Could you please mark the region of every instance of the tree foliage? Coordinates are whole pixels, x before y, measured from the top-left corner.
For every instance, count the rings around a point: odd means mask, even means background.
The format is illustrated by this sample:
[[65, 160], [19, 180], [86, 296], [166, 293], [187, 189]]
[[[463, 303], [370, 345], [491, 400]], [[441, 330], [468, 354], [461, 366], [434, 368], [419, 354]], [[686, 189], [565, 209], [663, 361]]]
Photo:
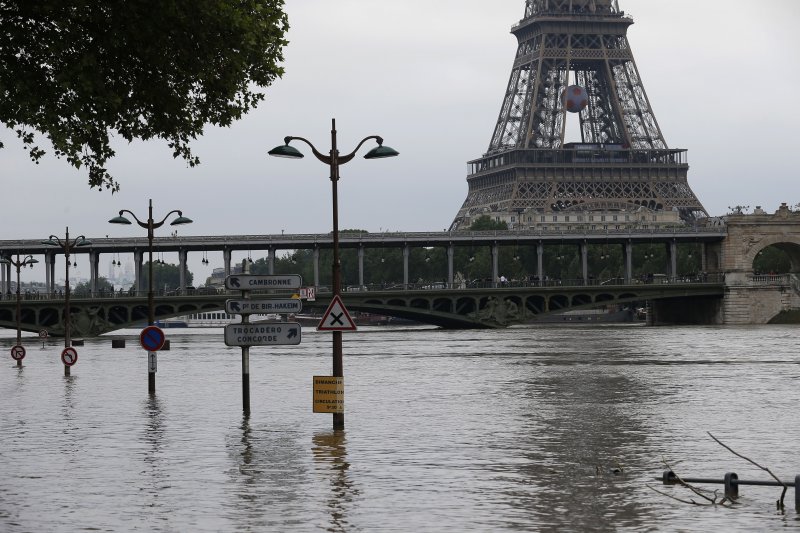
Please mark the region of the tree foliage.
[[280, 0], [0, 0], [0, 120], [16, 132], [33, 161], [38, 162], [45, 153], [36, 140], [37, 131], [48, 138], [57, 157], [63, 157], [76, 168], [87, 167], [90, 186], [115, 191], [120, 187], [105, 167], [115, 153], [109, 138], [115, 134], [126, 140], [159, 138], [165, 140], [175, 156], [184, 158], [191, 167], [199, 163], [189, 146], [207, 124], [227, 126], [255, 107], [265, 96], [253, 91], [254, 86], [267, 87], [284, 72], [280, 64], [288, 23]]
[[[157, 262], [153, 262], [153, 287], [156, 292], [163, 291], [171, 291], [180, 288], [180, 269], [178, 265]], [[149, 262], [144, 262], [142, 269], [142, 273], [144, 288], [148, 287], [149, 269]], [[193, 280], [193, 274], [187, 270], [185, 281], [185, 286], [192, 286]]]
[[508, 230], [508, 224], [503, 221], [501, 222], [493, 220], [487, 215], [482, 215], [474, 220], [471, 224], [469, 229], [473, 231]]
[[[87, 281], [84, 281], [77, 284], [71, 291], [73, 295], [87, 297], [91, 294], [91, 283]], [[114, 286], [106, 277], [98, 277], [96, 288], [99, 293], [106, 293], [110, 294], [114, 292]]]

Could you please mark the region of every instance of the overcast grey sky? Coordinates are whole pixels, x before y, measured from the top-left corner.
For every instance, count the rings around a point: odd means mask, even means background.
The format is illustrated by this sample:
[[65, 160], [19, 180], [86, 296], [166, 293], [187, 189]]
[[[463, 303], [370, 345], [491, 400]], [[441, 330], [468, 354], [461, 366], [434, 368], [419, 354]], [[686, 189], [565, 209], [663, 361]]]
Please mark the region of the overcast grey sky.
[[[481, 156], [489, 144], [518, 44], [509, 29], [523, 16], [525, 0], [405, 0], [398, 2], [367, 0], [285, 0], [291, 26], [283, 79], [267, 90], [267, 99], [258, 109], [228, 129], [211, 128], [192, 147], [203, 163], [191, 170], [162, 143], [120, 143], [110, 169], [123, 187], [117, 194], [89, 190], [85, 176], [52, 156], [35, 166], [9, 131], [0, 132], [7, 147], [0, 151], [4, 180], [0, 239], [42, 238], [70, 227], [71, 233], [91, 236], [146, 236], [141, 228], [113, 226], [105, 222], [125, 207], [146, 218], [148, 197], [153, 199], [157, 218], [177, 207], [195, 222], [179, 228], [180, 235], [202, 235], [330, 232], [331, 198], [327, 167], [310, 156], [300, 161], [269, 158], [266, 152], [288, 135], [304, 136], [326, 153], [330, 146], [330, 119], [337, 118], [340, 152], [349, 152], [361, 138], [376, 133], [401, 154], [398, 158], [368, 161], [358, 157], [340, 169], [340, 228], [400, 231], [429, 231], [447, 229], [467, 194], [467, 161]], [[635, 19], [628, 34], [647, 93], [669, 147], [689, 149], [690, 184], [711, 215], [721, 215], [736, 204], [775, 210], [781, 202], [798, 203], [798, 89], [800, 85], [800, 0], [620, 0], [620, 6]], [[199, 254], [190, 256], [190, 268], [201, 281], [222, 258], [210, 253], [211, 266], [203, 266]], [[106, 273], [110, 257], [103, 260], [100, 271]], [[88, 265], [79, 266], [80, 273], [88, 276]], [[170, 235], [165, 227], [156, 236]]]

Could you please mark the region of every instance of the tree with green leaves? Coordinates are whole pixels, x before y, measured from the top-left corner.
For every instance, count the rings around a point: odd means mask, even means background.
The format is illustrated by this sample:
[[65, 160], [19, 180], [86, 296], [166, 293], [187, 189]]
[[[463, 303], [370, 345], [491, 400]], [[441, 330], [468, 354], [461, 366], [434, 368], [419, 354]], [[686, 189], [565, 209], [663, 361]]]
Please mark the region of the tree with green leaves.
[[87, 167], [89, 186], [117, 191], [119, 186], [105, 166], [115, 154], [110, 138], [115, 135], [129, 142], [157, 138], [166, 141], [174, 156], [184, 158], [191, 167], [199, 163], [188, 145], [209, 125], [228, 126], [265, 98], [253, 88], [266, 87], [283, 74], [282, 55], [288, 23], [280, 0], [9, 0], [1, 0], [0, 11], [0, 120], [17, 134], [33, 161], [38, 162], [45, 153], [37, 134], [45, 135], [55, 154], [76, 168]]
[[472, 231], [480, 231], [503, 230], [508, 230], [508, 224], [505, 222], [496, 221], [487, 215], [482, 215], [474, 220], [471, 224], [469, 229]]
[[[91, 295], [91, 284], [87, 281], [78, 283], [74, 288], [71, 289], [71, 294], [80, 297], [87, 297]], [[113, 284], [105, 277], [98, 277], [96, 288], [99, 293], [113, 294], [114, 290]]]
[[[153, 262], [153, 287], [156, 292], [163, 290], [170, 291], [180, 288], [180, 269], [178, 265], [165, 263]], [[142, 269], [144, 287], [149, 287], [148, 283], [149, 263], [145, 262]], [[193, 274], [187, 270], [185, 282], [186, 286], [192, 286], [193, 280]]]

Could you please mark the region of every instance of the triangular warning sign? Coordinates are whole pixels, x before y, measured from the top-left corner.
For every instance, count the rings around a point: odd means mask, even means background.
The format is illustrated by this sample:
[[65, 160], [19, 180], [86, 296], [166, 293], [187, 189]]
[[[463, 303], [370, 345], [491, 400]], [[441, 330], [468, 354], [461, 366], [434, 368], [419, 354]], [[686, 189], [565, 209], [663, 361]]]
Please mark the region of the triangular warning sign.
[[333, 296], [333, 298], [317, 327], [317, 331], [354, 331], [357, 329], [355, 324], [350, 316], [338, 294]]

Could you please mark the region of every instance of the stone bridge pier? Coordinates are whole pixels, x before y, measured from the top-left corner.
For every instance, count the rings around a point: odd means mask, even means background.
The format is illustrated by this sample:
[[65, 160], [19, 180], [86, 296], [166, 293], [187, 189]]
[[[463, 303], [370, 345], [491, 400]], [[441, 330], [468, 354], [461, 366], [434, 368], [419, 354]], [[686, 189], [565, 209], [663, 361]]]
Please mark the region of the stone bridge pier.
[[[784, 202], [774, 214], [769, 214], [757, 207], [754, 213], [730, 215], [726, 217], [727, 236], [722, 242], [706, 244], [703, 259], [709, 273], [723, 273], [725, 282], [725, 295], [721, 302], [712, 298], [688, 301], [674, 300], [654, 302], [652, 311], [653, 323], [696, 323], [738, 325], [768, 323], [784, 312], [800, 310], [800, 211], [793, 211]], [[758, 255], [766, 248], [773, 246], [786, 253], [790, 261], [792, 271], [788, 274], [780, 274], [755, 272], [753, 266]]]

